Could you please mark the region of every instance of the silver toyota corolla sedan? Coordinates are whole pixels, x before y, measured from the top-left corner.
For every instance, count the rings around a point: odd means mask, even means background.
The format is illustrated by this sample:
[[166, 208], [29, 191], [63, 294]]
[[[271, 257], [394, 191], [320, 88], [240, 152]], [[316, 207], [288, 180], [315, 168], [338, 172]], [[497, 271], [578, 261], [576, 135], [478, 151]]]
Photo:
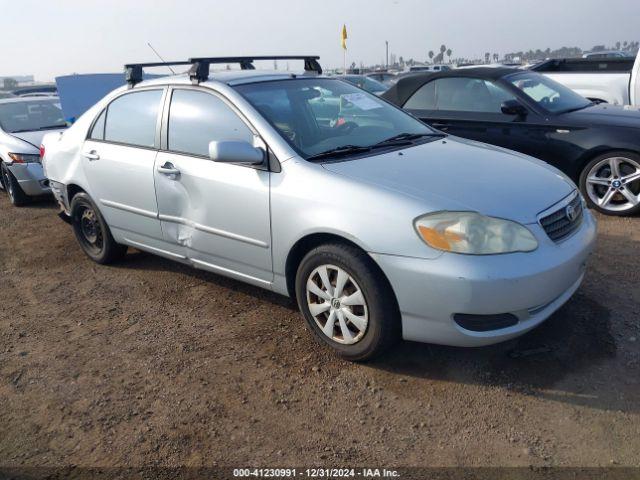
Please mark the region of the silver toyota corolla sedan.
[[58, 98], [20, 97], [0, 100], [0, 187], [7, 192], [12, 203], [17, 206], [23, 205], [32, 197], [50, 194], [48, 182], [43, 173], [40, 158], [39, 146], [44, 135], [49, 132], [67, 128]]
[[459, 346], [481, 346], [510, 339], [539, 325], [571, 297], [583, 279], [587, 259], [594, 246], [596, 225], [574, 185], [563, 173], [535, 159], [506, 150], [441, 134], [381, 99], [346, 82], [309, 71], [299, 73], [246, 70], [211, 73], [195, 60], [190, 74], [137, 82], [113, 92], [88, 111], [65, 133], [44, 137], [44, 167], [55, 195], [70, 220], [81, 249], [98, 264], [120, 260], [130, 246], [296, 298], [310, 330], [318, 340], [350, 360], [369, 359], [399, 339]]

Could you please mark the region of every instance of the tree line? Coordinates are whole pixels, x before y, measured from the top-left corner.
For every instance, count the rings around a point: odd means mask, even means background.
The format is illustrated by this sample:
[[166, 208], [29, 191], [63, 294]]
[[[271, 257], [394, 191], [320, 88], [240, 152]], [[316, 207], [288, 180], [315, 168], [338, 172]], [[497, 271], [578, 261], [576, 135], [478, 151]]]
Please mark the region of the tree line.
[[596, 45], [586, 51], [579, 47], [562, 47], [555, 49], [550, 48], [506, 53], [502, 56], [498, 53], [486, 52], [482, 58], [452, 58], [453, 50], [443, 43], [438, 50], [428, 50], [427, 58], [423, 61], [412, 58], [406, 59], [401, 56], [390, 54], [389, 68], [402, 68], [422, 63], [434, 64], [445, 63], [463, 64], [472, 63], [487, 63], [512, 62], [531, 63], [551, 58], [571, 58], [580, 57], [587, 52], [597, 52], [613, 50], [628, 53], [630, 57], [637, 55], [640, 45], [640, 41], [618, 41], [613, 45], [609, 46], [603, 45]]

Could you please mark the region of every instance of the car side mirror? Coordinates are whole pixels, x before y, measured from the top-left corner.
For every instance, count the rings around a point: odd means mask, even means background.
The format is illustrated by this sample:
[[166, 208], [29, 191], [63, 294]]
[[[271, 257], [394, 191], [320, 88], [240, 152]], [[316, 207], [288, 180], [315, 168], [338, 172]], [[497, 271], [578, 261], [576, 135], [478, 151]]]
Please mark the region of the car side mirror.
[[256, 147], [245, 141], [213, 141], [209, 143], [209, 156], [213, 161], [225, 163], [235, 163], [255, 165], [263, 163], [265, 156], [265, 152], [262, 148]]
[[504, 101], [501, 105], [501, 110], [503, 114], [510, 115], [516, 115], [522, 117], [527, 115], [528, 111], [525, 106], [521, 104], [518, 100], [513, 99]]

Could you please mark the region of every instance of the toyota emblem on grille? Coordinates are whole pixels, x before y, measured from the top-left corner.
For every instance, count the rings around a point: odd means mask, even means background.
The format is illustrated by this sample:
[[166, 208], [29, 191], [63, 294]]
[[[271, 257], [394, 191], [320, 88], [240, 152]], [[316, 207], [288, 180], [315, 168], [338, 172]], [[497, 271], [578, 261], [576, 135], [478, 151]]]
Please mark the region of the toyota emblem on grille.
[[577, 217], [578, 213], [573, 205], [568, 205], [565, 210], [566, 217], [571, 221], [573, 222]]

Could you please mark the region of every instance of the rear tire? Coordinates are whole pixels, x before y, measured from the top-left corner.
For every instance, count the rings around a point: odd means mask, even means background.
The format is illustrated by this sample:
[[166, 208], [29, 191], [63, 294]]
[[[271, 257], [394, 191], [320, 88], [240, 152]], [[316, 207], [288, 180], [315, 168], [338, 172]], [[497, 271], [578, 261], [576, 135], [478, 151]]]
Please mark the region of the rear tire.
[[353, 246], [337, 243], [320, 245], [308, 253], [301, 262], [298, 268], [296, 278], [296, 294], [298, 305], [306, 321], [308, 327], [320, 343], [329, 346], [342, 358], [352, 361], [362, 361], [369, 360], [382, 353], [400, 338], [401, 330], [400, 316], [395, 297], [387, 280], [375, 262], [363, 251]]
[[22, 190], [18, 182], [5, 165], [3, 162], [0, 166], [0, 174], [2, 177], [2, 181], [4, 188], [7, 193], [12, 204], [17, 207], [23, 206], [29, 202], [29, 198]]
[[100, 212], [91, 199], [86, 193], [80, 192], [74, 196], [70, 206], [71, 214], [71, 221], [74, 232], [79, 244], [87, 256], [98, 264], [109, 264], [117, 261], [123, 258], [127, 251], [127, 246], [116, 243], [111, 233], [109, 228]]

